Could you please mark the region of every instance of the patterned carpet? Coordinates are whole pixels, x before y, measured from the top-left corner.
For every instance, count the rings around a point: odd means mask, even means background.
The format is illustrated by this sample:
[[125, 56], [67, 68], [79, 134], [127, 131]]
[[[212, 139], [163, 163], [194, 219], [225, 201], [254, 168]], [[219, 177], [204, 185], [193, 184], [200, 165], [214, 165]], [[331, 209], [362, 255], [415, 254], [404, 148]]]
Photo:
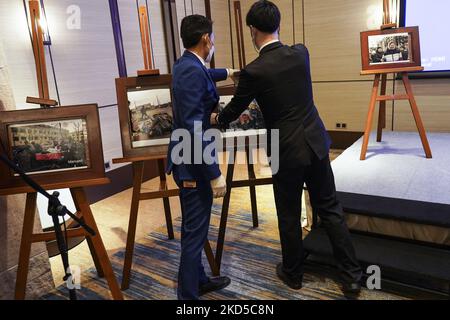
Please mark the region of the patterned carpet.
[[[299, 291], [294, 291], [284, 286], [276, 276], [275, 271], [276, 264], [281, 261], [279, 238], [276, 220], [276, 215], [272, 212], [260, 212], [260, 226], [257, 230], [252, 228], [251, 215], [244, 204], [241, 209], [233, 207], [229, 216], [225, 248], [222, 267], [222, 274], [231, 277], [232, 283], [228, 288], [220, 292], [207, 295], [204, 299], [219, 299], [236, 300], [240, 299], [257, 300], [338, 300], [345, 299], [337, 283], [333, 280], [334, 270], [307, 272], [304, 278], [304, 288]], [[136, 245], [130, 289], [124, 292], [125, 299], [136, 299], [165, 300], [176, 299], [176, 279], [179, 260], [179, 245], [180, 221], [176, 220], [174, 226], [177, 240], [168, 241], [165, 226], [153, 232], [144, 239], [139, 240]], [[82, 289], [78, 291], [79, 299], [109, 299], [110, 295], [105, 281], [97, 277], [93, 268], [83, 273], [81, 283]], [[360, 299], [373, 300], [395, 300], [403, 297], [379, 291], [363, 290]], [[211, 245], [215, 248], [215, 243], [217, 238], [220, 215], [220, 206], [214, 204], [210, 232]], [[120, 284], [124, 255], [124, 249], [111, 256], [113, 268]], [[65, 288], [61, 287], [42, 299], [55, 300], [66, 299], [67, 294]], [[205, 258], [204, 264], [208, 266]]]

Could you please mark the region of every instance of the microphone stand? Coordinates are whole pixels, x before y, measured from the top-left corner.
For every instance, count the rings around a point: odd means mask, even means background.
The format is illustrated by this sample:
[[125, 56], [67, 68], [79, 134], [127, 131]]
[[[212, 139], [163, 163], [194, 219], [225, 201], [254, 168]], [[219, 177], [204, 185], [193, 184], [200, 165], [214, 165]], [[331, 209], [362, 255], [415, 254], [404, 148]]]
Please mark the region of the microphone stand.
[[[95, 231], [85, 224], [85, 222], [72, 213], [63, 205], [61, 203], [59, 199], [59, 192], [56, 191], [50, 194], [31, 178], [17, 165], [13, 162], [4, 154], [0, 152], [0, 160], [3, 162], [21, 177], [25, 183], [26, 183], [37, 192], [41, 194], [48, 199], [48, 214], [52, 217], [57, 243], [61, 256], [65, 272], [64, 281], [69, 285], [68, 280], [72, 280], [72, 276], [70, 269], [67, 245], [61, 227], [59, 220], [59, 217], [63, 217], [67, 215], [75, 221], [91, 235], [95, 236]], [[76, 290], [72, 286], [68, 286], [70, 300], [77, 300]]]

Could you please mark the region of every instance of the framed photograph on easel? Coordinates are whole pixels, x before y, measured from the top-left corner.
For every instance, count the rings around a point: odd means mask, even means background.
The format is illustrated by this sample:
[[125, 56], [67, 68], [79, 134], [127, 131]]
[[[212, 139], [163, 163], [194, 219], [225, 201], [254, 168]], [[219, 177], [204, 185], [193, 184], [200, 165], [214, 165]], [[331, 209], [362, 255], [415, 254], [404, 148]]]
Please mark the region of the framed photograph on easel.
[[166, 156], [173, 124], [172, 103], [171, 75], [158, 75], [160, 76], [120, 78], [116, 79], [116, 84], [123, 153], [123, 157], [162, 156]]
[[[104, 178], [105, 176], [98, 108], [96, 104], [43, 109], [35, 109], [0, 112], [0, 135], [1, 141], [9, 158], [40, 184], [44, 186], [75, 181]], [[26, 186], [20, 177], [4, 165], [0, 165], [0, 189], [20, 188]]]
[[[256, 101], [253, 101], [241, 115], [238, 119], [232, 122], [227, 129], [229, 130], [242, 131], [255, 130], [257, 131], [265, 129], [265, 125], [263, 116], [259, 106]], [[232, 86], [226, 86], [224, 87], [220, 87], [217, 89], [220, 97], [220, 100], [218, 110], [219, 112], [223, 110], [233, 97], [236, 87]]]
[[361, 48], [362, 70], [367, 71], [389, 69], [421, 66], [421, 58], [419, 32], [419, 27], [408, 27], [406, 28], [399, 28], [361, 32]]

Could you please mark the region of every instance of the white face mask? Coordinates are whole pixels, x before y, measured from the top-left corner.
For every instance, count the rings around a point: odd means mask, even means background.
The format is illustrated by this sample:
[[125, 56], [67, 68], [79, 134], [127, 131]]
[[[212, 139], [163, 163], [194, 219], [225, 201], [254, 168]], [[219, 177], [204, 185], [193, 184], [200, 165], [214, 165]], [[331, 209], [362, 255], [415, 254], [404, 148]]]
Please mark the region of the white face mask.
[[215, 52], [215, 47], [213, 44], [206, 59], [205, 60], [206, 63], [210, 63], [212, 60], [213, 56]]

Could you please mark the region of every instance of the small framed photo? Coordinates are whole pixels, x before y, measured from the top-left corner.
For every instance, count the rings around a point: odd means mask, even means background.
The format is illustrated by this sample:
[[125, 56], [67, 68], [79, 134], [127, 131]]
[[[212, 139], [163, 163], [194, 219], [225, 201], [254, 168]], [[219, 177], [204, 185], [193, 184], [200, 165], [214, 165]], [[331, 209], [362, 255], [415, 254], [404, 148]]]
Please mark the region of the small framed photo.
[[419, 27], [408, 27], [406, 28], [401, 28], [381, 30], [366, 31], [361, 33], [361, 46], [362, 68], [363, 71], [413, 67], [421, 66], [421, 57], [420, 48]]
[[[0, 138], [7, 154], [12, 161], [40, 184], [44, 186], [59, 184], [67, 184], [68, 188], [72, 182], [104, 178], [105, 176], [99, 117], [97, 104], [43, 109], [35, 109], [0, 112]], [[1, 163], [0, 168], [0, 189], [25, 187], [26, 185], [16, 173]]]
[[120, 123], [121, 131], [123, 155], [126, 158], [132, 157], [155, 156], [166, 156], [173, 125], [172, 100], [171, 75], [161, 75], [159, 76], [138, 77], [120, 78], [116, 79], [116, 84]]

